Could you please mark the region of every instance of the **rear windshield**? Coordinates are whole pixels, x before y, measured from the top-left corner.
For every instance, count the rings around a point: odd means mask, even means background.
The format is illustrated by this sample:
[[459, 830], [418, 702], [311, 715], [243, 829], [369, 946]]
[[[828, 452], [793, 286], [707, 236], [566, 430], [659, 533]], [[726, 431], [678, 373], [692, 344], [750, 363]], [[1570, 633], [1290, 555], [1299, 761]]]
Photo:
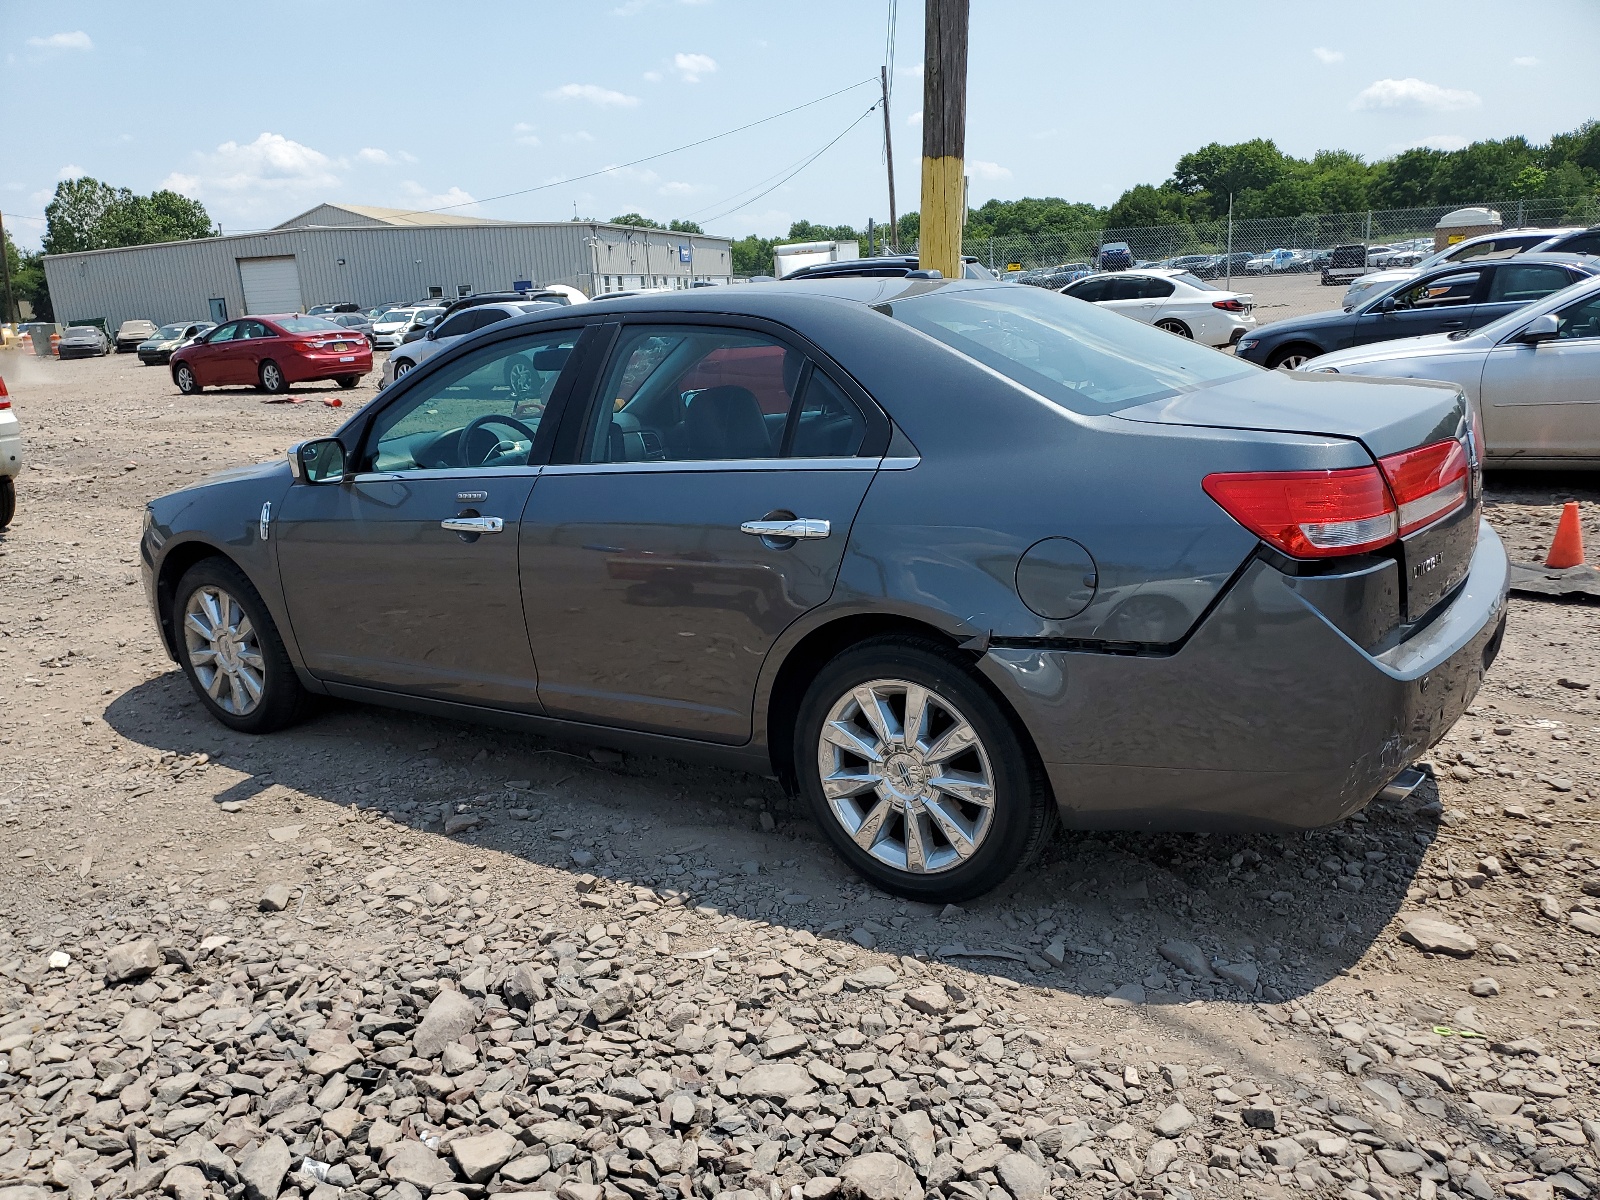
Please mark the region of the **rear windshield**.
[[940, 290], [880, 306], [881, 310], [1048, 399], [1078, 412], [1094, 412], [1132, 405], [1246, 376], [1255, 368], [1235, 358], [1086, 302], [1041, 289], [1007, 287], [990, 289]]
[[310, 333], [342, 329], [337, 324], [324, 318], [309, 316], [294, 316], [277, 319], [273, 322], [287, 333]]

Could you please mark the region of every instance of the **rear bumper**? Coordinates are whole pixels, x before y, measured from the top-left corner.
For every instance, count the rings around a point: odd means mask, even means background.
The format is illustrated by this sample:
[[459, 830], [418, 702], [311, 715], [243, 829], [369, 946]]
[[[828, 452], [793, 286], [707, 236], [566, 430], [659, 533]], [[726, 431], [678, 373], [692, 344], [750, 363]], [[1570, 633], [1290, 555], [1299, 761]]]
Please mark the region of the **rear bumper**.
[[1384, 785], [1443, 736], [1471, 702], [1500, 646], [1505, 616], [1509, 564], [1494, 530], [1483, 522], [1470, 571], [1455, 596], [1425, 628], [1381, 655], [1367, 654], [1264, 562], [1254, 562], [1178, 652], [1161, 658], [1041, 650], [993, 649], [982, 669], [1009, 696], [1034, 738], [1067, 825], [1080, 828], [1222, 831], [1307, 829], [1330, 824], [1365, 806]]
[[15, 476], [20, 473], [23, 463], [23, 443], [18, 424], [14, 418], [0, 425], [0, 476]]
[[373, 361], [370, 349], [365, 348], [349, 357], [350, 361], [341, 361], [339, 355], [315, 356], [303, 355], [285, 356], [282, 365], [285, 378], [292, 383], [299, 383], [326, 380], [353, 375], [358, 376], [370, 373], [373, 368]]

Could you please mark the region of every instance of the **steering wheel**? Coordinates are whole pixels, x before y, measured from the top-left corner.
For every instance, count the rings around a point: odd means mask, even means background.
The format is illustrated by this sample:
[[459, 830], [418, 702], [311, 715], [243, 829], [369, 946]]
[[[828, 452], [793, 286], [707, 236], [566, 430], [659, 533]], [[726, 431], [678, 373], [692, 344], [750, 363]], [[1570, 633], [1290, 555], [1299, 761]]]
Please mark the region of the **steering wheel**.
[[458, 438], [456, 458], [464, 466], [483, 466], [499, 449], [501, 441], [497, 438], [476, 461], [472, 456], [472, 436], [482, 428], [492, 423], [498, 423], [513, 429], [527, 438], [531, 446], [536, 436], [535, 431], [515, 417], [499, 414], [486, 414], [472, 420], [462, 431]]

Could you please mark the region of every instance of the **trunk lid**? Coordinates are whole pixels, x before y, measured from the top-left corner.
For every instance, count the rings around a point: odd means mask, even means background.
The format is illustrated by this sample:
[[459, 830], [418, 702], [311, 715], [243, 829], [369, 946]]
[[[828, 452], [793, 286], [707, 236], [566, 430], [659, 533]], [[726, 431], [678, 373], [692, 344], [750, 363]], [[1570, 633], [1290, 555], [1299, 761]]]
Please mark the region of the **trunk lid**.
[[[1114, 415], [1125, 420], [1155, 424], [1310, 434], [1347, 438], [1361, 443], [1376, 460], [1453, 438], [1467, 442], [1470, 416], [1466, 398], [1455, 385], [1411, 380], [1356, 379], [1337, 375], [1297, 375], [1264, 371], [1239, 380], [1124, 409]], [[1398, 559], [1407, 622], [1419, 621], [1458, 586], [1470, 567], [1481, 511], [1481, 475], [1476, 463], [1482, 447], [1472, 446], [1469, 453], [1473, 463], [1465, 505], [1383, 549]]]
[[1312, 434], [1348, 438], [1362, 442], [1376, 458], [1462, 434], [1467, 418], [1466, 399], [1455, 385], [1429, 382], [1261, 371], [1236, 380], [1120, 410], [1114, 415], [1120, 419], [1155, 424]]

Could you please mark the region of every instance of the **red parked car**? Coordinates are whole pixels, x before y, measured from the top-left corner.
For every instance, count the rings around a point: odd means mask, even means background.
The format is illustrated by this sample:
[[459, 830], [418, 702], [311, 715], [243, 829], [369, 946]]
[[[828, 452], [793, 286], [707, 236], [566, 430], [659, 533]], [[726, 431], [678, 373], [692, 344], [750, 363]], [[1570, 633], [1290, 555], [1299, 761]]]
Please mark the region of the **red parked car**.
[[285, 393], [291, 384], [333, 379], [343, 388], [353, 388], [373, 367], [371, 346], [364, 337], [323, 318], [296, 314], [245, 317], [222, 324], [197, 341], [172, 353], [169, 366], [180, 393], [194, 394], [209, 386], [232, 384], [251, 385], [270, 393]]

